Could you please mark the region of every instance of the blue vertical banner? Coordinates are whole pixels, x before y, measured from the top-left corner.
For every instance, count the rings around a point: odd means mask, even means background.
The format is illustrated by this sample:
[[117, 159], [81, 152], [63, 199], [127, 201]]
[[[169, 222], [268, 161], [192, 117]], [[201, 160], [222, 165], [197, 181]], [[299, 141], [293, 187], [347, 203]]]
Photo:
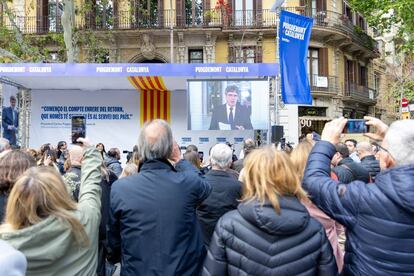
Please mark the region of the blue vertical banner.
[[282, 10], [280, 14], [279, 43], [279, 48], [281, 75], [282, 101], [286, 104], [312, 104], [312, 100], [308, 76], [307, 59], [307, 55], [312, 26], [313, 26], [313, 19]]

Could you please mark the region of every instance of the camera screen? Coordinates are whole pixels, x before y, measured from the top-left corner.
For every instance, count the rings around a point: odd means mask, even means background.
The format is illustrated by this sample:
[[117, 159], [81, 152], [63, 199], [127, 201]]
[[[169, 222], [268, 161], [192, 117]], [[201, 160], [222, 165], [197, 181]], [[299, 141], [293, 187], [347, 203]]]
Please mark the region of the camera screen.
[[86, 121], [84, 116], [73, 116], [72, 119], [72, 143], [76, 143], [78, 138], [80, 137], [84, 138], [86, 134]]
[[366, 133], [367, 131], [367, 127], [365, 123], [365, 120], [349, 119], [344, 129], [344, 133]]

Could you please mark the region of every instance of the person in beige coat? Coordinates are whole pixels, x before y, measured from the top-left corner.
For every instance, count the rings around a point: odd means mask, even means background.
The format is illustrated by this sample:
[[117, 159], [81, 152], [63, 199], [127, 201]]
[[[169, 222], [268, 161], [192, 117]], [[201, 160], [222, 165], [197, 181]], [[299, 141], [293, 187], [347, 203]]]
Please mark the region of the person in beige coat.
[[97, 266], [98, 232], [100, 220], [101, 192], [100, 184], [101, 178], [100, 167], [103, 160], [99, 151], [92, 147], [86, 147], [82, 167], [81, 185], [78, 205], [72, 201], [63, 180], [56, 170], [46, 167], [31, 168], [16, 182], [10, 194], [7, 206], [5, 223], [0, 226], [0, 239], [4, 240], [24, 254], [28, 262], [27, 275], [80, 275], [84, 276], [96, 275]]

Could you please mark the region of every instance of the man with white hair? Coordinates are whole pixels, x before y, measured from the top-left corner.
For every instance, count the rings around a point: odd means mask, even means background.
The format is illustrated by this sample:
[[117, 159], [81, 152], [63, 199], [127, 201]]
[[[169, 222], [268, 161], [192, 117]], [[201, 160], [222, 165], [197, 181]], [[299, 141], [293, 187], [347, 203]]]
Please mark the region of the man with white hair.
[[370, 138], [383, 141], [378, 155], [382, 171], [377, 175], [374, 184], [368, 185], [358, 180], [345, 185], [330, 178], [330, 161], [335, 152], [334, 144], [338, 143], [341, 134], [347, 120], [343, 118], [336, 119], [325, 125], [322, 135], [322, 140], [314, 146], [309, 156], [303, 184], [313, 202], [328, 215], [346, 227], [347, 231], [347, 241], [345, 247], [345, 261], [343, 275], [414, 275], [414, 267], [412, 261], [414, 257], [414, 181], [414, 120], [405, 120], [395, 122], [389, 127], [378, 119], [371, 117], [365, 117], [367, 125], [374, 126], [376, 130], [375, 134], [365, 134]]
[[111, 208], [108, 238], [109, 248], [109, 260], [114, 263], [121, 261], [121, 275], [199, 275], [206, 252], [196, 214], [196, 207], [211, 193], [211, 187], [198, 173], [194, 166], [187, 161], [182, 159], [178, 145], [173, 143], [172, 133], [168, 123], [162, 120], [155, 120], [145, 124], [139, 136], [138, 146], [141, 159], [143, 163], [139, 173], [119, 180], [112, 184], [110, 202]]
[[364, 141], [357, 143], [356, 151], [358, 156], [360, 160], [360, 165], [364, 167], [368, 172], [370, 177], [371, 182], [375, 179], [376, 175], [380, 172], [380, 167], [379, 162], [375, 157], [372, 150], [372, 145], [368, 142]]
[[217, 144], [211, 149], [210, 156], [210, 162], [213, 168], [205, 175], [206, 181], [212, 186], [212, 191], [208, 198], [203, 201], [197, 209], [197, 213], [199, 218], [203, 235], [205, 245], [208, 246], [217, 222], [222, 215], [229, 211], [236, 209], [238, 205], [238, 201], [241, 197], [241, 183], [226, 171], [231, 167], [233, 150], [225, 144]]

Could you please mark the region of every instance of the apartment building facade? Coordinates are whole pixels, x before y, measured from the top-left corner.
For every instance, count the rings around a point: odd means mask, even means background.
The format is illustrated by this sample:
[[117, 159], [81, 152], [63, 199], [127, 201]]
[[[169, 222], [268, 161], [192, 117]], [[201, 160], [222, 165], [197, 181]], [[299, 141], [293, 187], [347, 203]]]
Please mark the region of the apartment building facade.
[[[87, 44], [81, 48], [81, 62], [142, 63], [189, 63], [268, 63], [277, 62], [276, 32], [278, 23], [278, 15], [270, 11], [273, 0], [90, 0], [86, 2], [77, 1], [77, 13], [76, 24], [78, 29], [87, 33], [93, 33], [99, 42], [95, 48], [89, 48]], [[383, 85], [383, 68], [373, 62], [380, 56], [377, 42], [368, 35], [368, 27], [363, 17], [352, 10], [349, 4], [343, 0], [287, 0], [283, 6], [286, 10], [314, 18], [314, 23], [308, 56], [309, 77], [313, 99], [313, 106], [298, 106], [295, 110], [298, 122], [299, 133], [309, 128], [320, 132], [326, 121], [338, 116], [345, 116], [351, 118], [361, 118], [365, 115], [374, 115], [381, 111], [375, 108], [379, 91]], [[64, 4], [59, 0], [13, 0], [13, 6], [17, 25], [25, 34], [44, 35], [62, 32], [61, 18]], [[287, 127], [289, 112], [282, 106], [279, 121]], [[10, 24], [3, 13], [2, 24]], [[51, 45], [51, 54], [57, 56], [59, 52], [54, 53]], [[173, 47], [173, 56], [171, 57], [171, 44]]]

